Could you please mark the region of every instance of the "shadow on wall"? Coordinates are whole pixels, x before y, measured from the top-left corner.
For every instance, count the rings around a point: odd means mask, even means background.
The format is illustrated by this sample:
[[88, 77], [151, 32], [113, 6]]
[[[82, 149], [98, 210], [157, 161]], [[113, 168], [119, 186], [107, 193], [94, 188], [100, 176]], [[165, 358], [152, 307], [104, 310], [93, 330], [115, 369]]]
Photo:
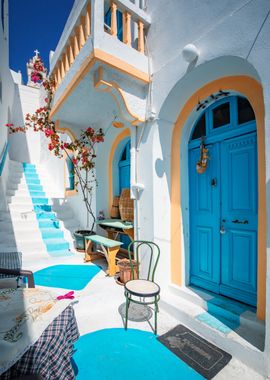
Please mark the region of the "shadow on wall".
[[[17, 133], [8, 135], [8, 140], [10, 145], [9, 152], [9, 156], [11, 160], [30, 163], [30, 156], [27, 139], [26, 134], [21, 132]], [[15, 94], [12, 107], [12, 114], [9, 109], [9, 123], [13, 123], [15, 127], [16, 126], [24, 126], [25, 120], [24, 122], [24, 118], [19, 92], [18, 85], [15, 85]]]

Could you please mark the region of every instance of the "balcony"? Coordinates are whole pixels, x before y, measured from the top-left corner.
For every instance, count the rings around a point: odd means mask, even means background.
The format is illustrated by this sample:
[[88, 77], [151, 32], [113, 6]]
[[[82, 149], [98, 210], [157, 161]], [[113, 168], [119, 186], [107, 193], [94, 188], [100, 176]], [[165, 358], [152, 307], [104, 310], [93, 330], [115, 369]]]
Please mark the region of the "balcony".
[[[150, 23], [149, 17], [144, 10], [142, 0], [115, 0], [111, 2], [107, 0], [76, 0], [70, 15], [51, 61], [51, 74], [55, 80], [54, 104], [51, 115], [53, 119], [66, 120], [71, 123], [85, 124], [84, 120], [74, 119], [71, 114], [67, 116], [65, 104], [69, 104], [67, 112], [76, 104], [78, 99], [92, 97], [88, 100], [93, 104], [93, 92], [109, 92], [117, 103], [122, 103], [127, 112], [122, 109], [122, 113], [132, 115], [127, 117], [131, 122], [136, 123], [142, 120], [144, 110], [138, 111], [139, 108], [143, 108], [143, 103], [145, 99], [146, 88], [149, 82], [148, 61], [145, 39]], [[99, 103], [97, 98], [94, 106], [105, 105], [101, 95]], [[94, 116], [84, 109], [84, 119]], [[83, 88], [88, 83], [88, 92]]]

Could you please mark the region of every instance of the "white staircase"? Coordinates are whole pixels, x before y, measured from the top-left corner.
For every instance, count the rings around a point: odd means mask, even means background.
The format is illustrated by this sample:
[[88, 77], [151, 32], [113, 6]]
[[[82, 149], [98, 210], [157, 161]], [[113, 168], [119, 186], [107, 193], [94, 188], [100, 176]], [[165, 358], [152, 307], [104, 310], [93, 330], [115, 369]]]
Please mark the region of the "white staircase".
[[[8, 206], [8, 211], [0, 211], [0, 251], [22, 251], [23, 257], [35, 255], [39, 258], [48, 256], [49, 244], [59, 244], [58, 237], [54, 237], [54, 234], [63, 234], [62, 240], [69, 244], [69, 249], [73, 251], [73, 239], [72, 234], [74, 230], [79, 228], [79, 223], [75, 218], [72, 211], [66, 202], [62, 211], [60, 207], [54, 218], [53, 222], [46, 219], [38, 219], [37, 214], [34, 210], [33, 197], [37, 197], [46, 200], [46, 205], [51, 206], [55, 203], [59, 203], [59, 201], [55, 202], [55, 199], [49, 198], [48, 201], [41, 185], [36, 196], [30, 193], [23, 166], [21, 163], [9, 160], [9, 174], [6, 194]], [[44, 169], [42, 173], [43, 182], [46, 179], [47, 188], [53, 187]], [[49, 224], [57, 221], [57, 230], [53, 230]], [[58, 213], [61, 218], [58, 221]], [[50, 214], [53, 214], [53, 207]]]

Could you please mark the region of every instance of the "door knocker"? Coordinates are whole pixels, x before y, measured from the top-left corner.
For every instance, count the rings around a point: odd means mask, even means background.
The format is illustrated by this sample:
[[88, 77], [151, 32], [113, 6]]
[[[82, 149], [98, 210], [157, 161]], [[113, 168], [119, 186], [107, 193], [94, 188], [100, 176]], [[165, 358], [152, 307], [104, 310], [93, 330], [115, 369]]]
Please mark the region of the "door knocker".
[[196, 164], [196, 169], [197, 173], [201, 174], [205, 172], [208, 164], [208, 161], [209, 157], [207, 153], [208, 153], [208, 149], [205, 147], [204, 142], [204, 138], [201, 139], [200, 152], [200, 158], [198, 162]]

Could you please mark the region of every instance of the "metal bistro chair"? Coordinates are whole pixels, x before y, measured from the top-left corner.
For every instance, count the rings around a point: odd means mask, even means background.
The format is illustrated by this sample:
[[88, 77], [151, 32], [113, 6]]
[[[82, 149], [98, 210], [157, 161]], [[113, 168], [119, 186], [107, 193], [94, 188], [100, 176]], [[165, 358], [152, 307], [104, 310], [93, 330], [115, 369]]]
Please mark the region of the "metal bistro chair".
[[[149, 241], [138, 241], [138, 240], [130, 243], [128, 247], [128, 254], [130, 262], [132, 279], [125, 283], [126, 310], [125, 321], [125, 329], [127, 329], [128, 321], [128, 315], [130, 302], [145, 305], [155, 305], [154, 312], [155, 320], [154, 331], [157, 335], [157, 324], [158, 302], [160, 298], [160, 286], [154, 282], [154, 277], [160, 254], [160, 249], [157, 244]], [[141, 272], [138, 264], [137, 275], [134, 269], [134, 265], [132, 259], [134, 253], [134, 258], [139, 264], [139, 250], [141, 253], [144, 249], [143, 255], [145, 260], [148, 259], [148, 266], [146, 278], [144, 279], [140, 276]]]

